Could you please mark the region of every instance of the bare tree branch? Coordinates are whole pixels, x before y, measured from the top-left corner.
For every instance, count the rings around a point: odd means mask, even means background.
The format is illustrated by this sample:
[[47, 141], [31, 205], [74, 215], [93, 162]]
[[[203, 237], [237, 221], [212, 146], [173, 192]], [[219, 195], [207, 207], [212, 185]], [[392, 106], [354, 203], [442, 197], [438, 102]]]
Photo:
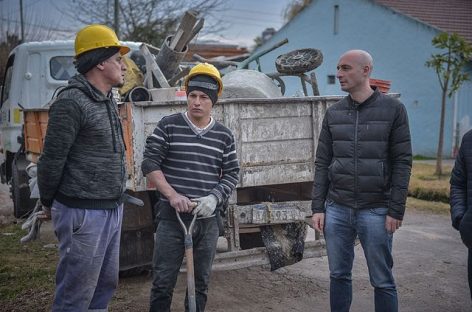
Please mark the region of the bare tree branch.
[[[218, 17], [218, 13], [222, 12], [226, 7], [227, 0], [121, 0], [119, 1], [120, 17], [120, 39], [125, 40], [144, 41], [156, 46], [160, 46], [165, 38], [177, 29], [181, 17], [186, 10], [193, 10], [198, 12], [201, 17], [205, 17], [207, 23], [201, 32], [206, 34], [220, 31], [225, 28], [225, 23]], [[113, 1], [86, 0], [76, 0], [72, 2], [72, 8], [69, 15], [84, 24], [99, 23], [106, 24], [112, 26], [114, 8], [106, 4]], [[79, 16], [74, 12], [82, 12]]]

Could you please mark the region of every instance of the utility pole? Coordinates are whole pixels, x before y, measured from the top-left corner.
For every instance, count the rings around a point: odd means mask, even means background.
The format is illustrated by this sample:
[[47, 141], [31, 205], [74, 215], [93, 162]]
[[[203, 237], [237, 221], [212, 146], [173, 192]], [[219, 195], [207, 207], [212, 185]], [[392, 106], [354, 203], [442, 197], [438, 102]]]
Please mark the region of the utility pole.
[[114, 3], [114, 29], [117, 36], [119, 37], [119, 18], [118, 14], [119, 10], [119, 0], [115, 0]]
[[21, 43], [23, 43], [25, 38], [24, 37], [24, 27], [23, 10], [23, 0], [20, 0], [20, 14], [21, 36]]

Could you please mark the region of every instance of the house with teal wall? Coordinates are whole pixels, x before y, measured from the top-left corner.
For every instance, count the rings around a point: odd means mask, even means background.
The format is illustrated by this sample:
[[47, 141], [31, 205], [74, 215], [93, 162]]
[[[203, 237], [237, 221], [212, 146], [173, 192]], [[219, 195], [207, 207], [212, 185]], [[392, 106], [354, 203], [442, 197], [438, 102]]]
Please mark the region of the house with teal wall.
[[[321, 96], [343, 94], [336, 78], [336, 64], [341, 54], [350, 49], [362, 49], [368, 51], [374, 58], [373, 78], [391, 81], [390, 92], [401, 94], [401, 100], [405, 105], [408, 112], [412, 137], [413, 151], [414, 155], [435, 156], [437, 150], [441, 104], [441, 91], [437, 76], [434, 70], [425, 66], [425, 62], [435, 53], [440, 52], [432, 46], [431, 39], [440, 32], [456, 32], [472, 45], [472, 1], [466, 0], [313, 0], [309, 5], [276, 33], [253, 53], [264, 50], [286, 38], [290, 42], [259, 58], [262, 72], [276, 72], [274, 60], [280, 55], [297, 49], [312, 48], [322, 50], [323, 62], [315, 71]], [[467, 81], [447, 103], [443, 153], [444, 157], [451, 157], [463, 134], [472, 128], [472, 81]], [[286, 96], [302, 95], [301, 85], [298, 78], [285, 79], [286, 85]], [[472, 80], [472, 61], [466, 69]]]

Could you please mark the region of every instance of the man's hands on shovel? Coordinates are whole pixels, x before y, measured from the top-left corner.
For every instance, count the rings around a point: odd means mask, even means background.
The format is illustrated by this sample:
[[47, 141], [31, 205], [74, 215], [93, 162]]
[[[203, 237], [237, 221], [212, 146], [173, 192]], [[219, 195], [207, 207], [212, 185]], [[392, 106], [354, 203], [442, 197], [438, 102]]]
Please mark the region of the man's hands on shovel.
[[205, 217], [210, 217], [214, 212], [218, 203], [218, 199], [214, 195], [210, 194], [210, 195], [203, 197], [193, 199], [195, 200], [198, 204], [194, 210], [193, 210], [192, 214], [197, 214], [198, 216]]
[[218, 199], [214, 195], [210, 194], [210, 195], [198, 198], [195, 198], [191, 200], [185, 196], [179, 194], [175, 194], [172, 198], [169, 199], [171, 206], [175, 208], [177, 212], [182, 213], [190, 213], [195, 214], [201, 217], [209, 217], [214, 214], [214, 212], [218, 203]]
[[170, 204], [177, 212], [182, 213], [191, 213], [193, 209], [197, 206], [197, 203], [193, 202], [188, 198], [185, 196], [175, 193], [175, 195], [170, 198], [169, 197]]

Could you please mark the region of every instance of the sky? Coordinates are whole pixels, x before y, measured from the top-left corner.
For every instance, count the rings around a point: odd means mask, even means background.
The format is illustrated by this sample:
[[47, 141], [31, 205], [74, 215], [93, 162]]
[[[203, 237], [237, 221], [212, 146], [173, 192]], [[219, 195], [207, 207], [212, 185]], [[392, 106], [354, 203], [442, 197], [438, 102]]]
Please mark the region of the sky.
[[[254, 43], [254, 39], [262, 33], [264, 29], [272, 27], [277, 30], [281, 28], [283, 24], [283, 11], [291, 0], [228, 0], [226, 10], [218, 15], [219, 17], [226, 22], [225, 30], [217, 34], [213, 34], [206, 36], [199, 36], [199, 39], [212, 39], [227, 43], [237, 44], [242, 46], [251, 47]], [[57, 9], [68, 10], [68, 4], [74, 0], [23, 0], [23, 13], [25, 24], [32, 26], [37, 29], [49, 29], [54, 31], [54, 39], [73, 39], [75, 33], [81, 26]], [[5, 32], [5, 29], [19, 29], [20, 13], [19, 4], [21, 0], [0, 0], [0, 18], [1, 26], [0, 31]]]

